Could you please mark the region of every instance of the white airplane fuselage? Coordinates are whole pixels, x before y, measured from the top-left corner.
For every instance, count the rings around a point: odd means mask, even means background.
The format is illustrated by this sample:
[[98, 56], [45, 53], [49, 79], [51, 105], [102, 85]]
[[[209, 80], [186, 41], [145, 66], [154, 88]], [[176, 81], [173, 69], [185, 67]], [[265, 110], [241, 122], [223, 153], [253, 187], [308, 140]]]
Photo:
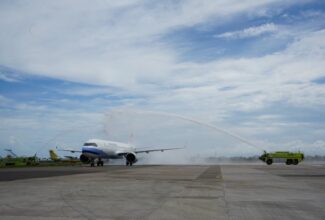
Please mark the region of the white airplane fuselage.
[[85, 157], [96, 159], [94, 158], [107, 159], [116, 159], [123, 158], [124, 155], [128, 153], [134, 153], [135, 149], [135, 147], [129, 144], [118, 142], [104, 140], [96, 139], [91, 139], [86, 142], [82, 148], [82, 155], [87, 156]]

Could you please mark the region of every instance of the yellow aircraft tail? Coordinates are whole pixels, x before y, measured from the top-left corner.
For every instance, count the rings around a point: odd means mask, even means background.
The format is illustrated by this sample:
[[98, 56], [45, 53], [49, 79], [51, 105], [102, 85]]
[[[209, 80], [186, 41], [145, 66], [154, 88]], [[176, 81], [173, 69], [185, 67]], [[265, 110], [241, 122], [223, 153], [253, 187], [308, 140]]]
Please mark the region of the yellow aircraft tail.
[[56, 154], [54, 150], [49, 150], [49, 152], [51, 160], [56, 161], [60, 160], [60, 159], [57, 154]]

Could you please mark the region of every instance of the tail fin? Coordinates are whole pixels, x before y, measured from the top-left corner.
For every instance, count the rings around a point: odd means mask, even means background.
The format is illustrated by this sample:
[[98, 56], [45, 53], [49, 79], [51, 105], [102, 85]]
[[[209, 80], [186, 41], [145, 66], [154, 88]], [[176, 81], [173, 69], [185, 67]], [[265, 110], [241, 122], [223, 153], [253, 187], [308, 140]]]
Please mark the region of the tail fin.
[[60, 159], [57, 154], [56, 154], [54, 150], [50, 149], [52, 150], [49, 150], [49, 152], [51, 160], [56, 161], [60, 160]]

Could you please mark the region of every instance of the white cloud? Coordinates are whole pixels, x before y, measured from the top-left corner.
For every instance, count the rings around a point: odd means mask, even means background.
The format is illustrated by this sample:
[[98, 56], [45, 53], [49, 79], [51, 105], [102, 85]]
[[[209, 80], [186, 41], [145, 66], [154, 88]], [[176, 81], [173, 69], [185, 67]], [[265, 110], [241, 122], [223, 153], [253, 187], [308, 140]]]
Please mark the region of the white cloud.
[[6, 76], [8, 75], [2, 74], [0, 71], [0, 80], [6, 81], [9, 82], [19, 82], [19, 80], [15, 79], [17, 78], [11, 77]]
[[131, 88], [138, 85], [139, 81], [159, 81], [173, 75], [174, 67], [178, 62], [178, 51], [158, 39], [162, 36], [180, 27], [187, 27], [210, 22], [217, 23], [236, 14], [251, 13], [260, 8], [265, 8], [275, 3], [280, 4], [277, 0], [249, 1], [190, 1], [149, 2], [143, 1], [124, 1], [120, 3], [106, 3], [102, 1], [62, 1], [48, 2], [32, 1], [27, 4], [16, 2], [1, 7], [0, 20], [1, 31], [0, 36], [0, 60], [1, 64], [38, 74], [74, 81], [106, 85], [111, 85]]
[[215, 36], [215, 37], [222, 38], [245, 38], [256, 37], [265, 34], [269, 34], [274, 33], [278, 31], [278, 27], [275, 24], [271, 23], [265, 23], [267, 24], [262, 24], [264, 25], [250, 27], [242, 30], [231, 32], [226, 32]]
[[[53, 148], [56, 146], [69, 147], [73, 146], [75, 149], [79, 149], [83, 142], [89, 138], [92, 137], [104, 138], [104, 127], [102, 123], [103, 115], [95, 112], [88, 112], [77, 109], [78, 110], [63, 110], [57, 109], [44, 111], [44, 109], [38, 109], [36, 105], [35, 105], [32, 113], [23, 109], [18, 112], [20, 113], [7, 116], [0, 115], [0, 146], [0, 154], [3, 154], [2, 149], [6, 147], [12, 148], [17, 154], [22, 155], [34, 154], [36, 151], [38, 156], [47, 157], [48, 155], [48, 149]], [[12, 136], [15, 136], [16, 143], [12, 143]]]
[[[277, 101], [289, 102], [294, 105], [308, 107], [325, 106], [325, 90], [324, 86], [316, 85], [312, 84], [311, 81], [324, 75], [325, 69], [323, 62], [325, 58], [325, 45], [323, 40], [325, 36], [325, 30], [323, 30], [303, 35], [291, 44], [284, 50], [276, 53], [259, 57], [245, 58], [238, 58], [223, 59], [201, 64], [194, 64], [182, 65], [181, 70], [188, 73], [190, 77], [184, 79], [184, 75], [176, 76], [170, 83], [180, 84], [184, 87], [190, 86], [194, 84], [198, 86], [175, 90], [174, 94], [170, 95], [168, 99], [177, 99], [182, 100], [186, 97], [191, 100], [185, 100], [203, 108], [199, 103], [207, 101], [207, 106], [221, 106], [227, 110], [251, 110], [262, 108], [271, 103]], [[233, 86], [234, 89], [226, 91], [218, 91], [225, 86]]]
[[3, 108], [3, 106], [7, 106], [8, 104], [12, 103], [13, 100], [10, 99], [2, 95], [0, 95], [0, 104]]
[[15, 73], [12, 71], [8, 71], [8, 69], [7, 69], [2, 66], [1, 67], [1, 62], [0, 65], [0, 81], [3, 80], [1, 81], [10, 82], [20, 82], [19, 75]]

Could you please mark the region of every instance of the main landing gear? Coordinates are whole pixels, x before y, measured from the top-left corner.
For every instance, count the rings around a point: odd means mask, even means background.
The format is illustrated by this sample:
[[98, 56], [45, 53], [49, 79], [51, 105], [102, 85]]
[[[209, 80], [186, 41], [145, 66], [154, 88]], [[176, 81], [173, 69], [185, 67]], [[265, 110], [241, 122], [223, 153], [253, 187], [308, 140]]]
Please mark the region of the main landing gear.
[[[97, 164], [96, 162], [97, 166], [103, 166], [104, 164], [104, 162], [100, 159], [98, 159]], [[95, 166], [95, 162], [93, 159], [90, 164], [91, 167], [94, 167]]]
[[97, 166], [103, 166], [104, 164], [104, 163], [101, 159], [100, 157], [97, 162]]
[[132, 162], [126, 161], [126, 166], [132, 166], [134, 164]]
[[97, 166], [103, 166], [104, 164], [104, 162], [100, 160], [98, 161], [97, 162]]

